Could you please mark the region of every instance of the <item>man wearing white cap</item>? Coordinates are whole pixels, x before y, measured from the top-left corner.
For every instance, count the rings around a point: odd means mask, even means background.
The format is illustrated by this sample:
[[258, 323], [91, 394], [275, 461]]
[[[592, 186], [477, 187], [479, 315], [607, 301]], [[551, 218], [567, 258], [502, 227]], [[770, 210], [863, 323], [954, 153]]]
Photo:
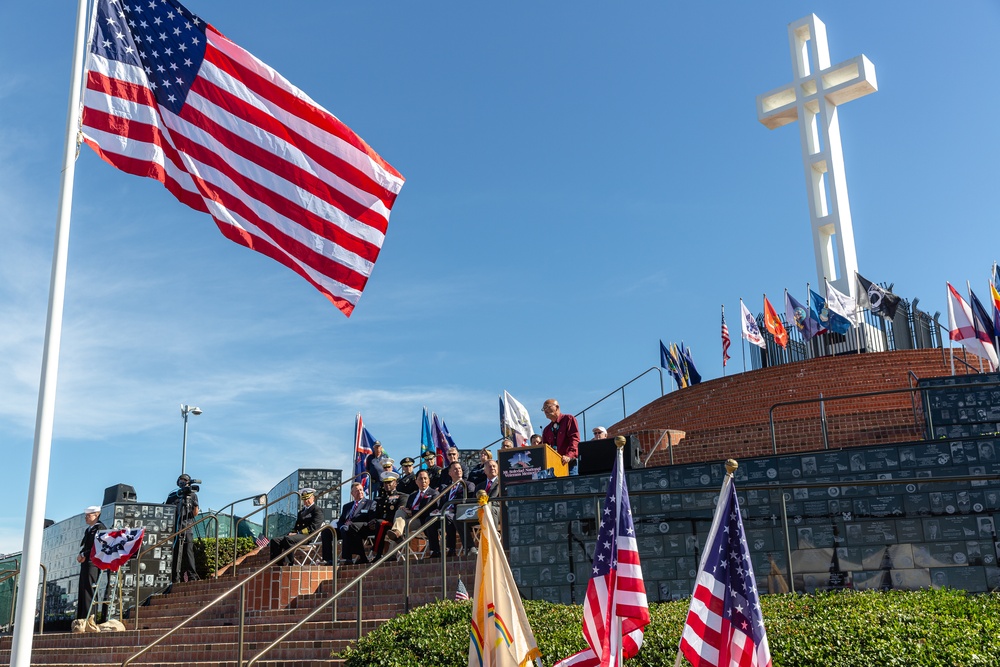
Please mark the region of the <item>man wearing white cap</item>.
[[90, 557], [93, 549], [96, 533], [102, 530], [106, 530], [106, 526], [99, 521], [101, 510], [100, 506], [88, 506], [83, 513], [87, 528], [81, 541], [81, 547], [77, 559], [81, 566], [79, 578], [76, 618], [83, 619], [88, 617], [100, 571], [91, 561]]
[[608, 437], [608, 433], [605, 427], [601, 426], [598, 426], [592, 429], [593, 437], [594, 440], [607, 439]]
[[[325, 520], [324, 510], [315, 504], [315, 489], [309, 488], [304, 488], [299, 491], [303, 507], [299, 510], [293, 530], [285, 536], [270, 541], [270, 558], [274, 558], [294, 545], [306, 540], [308, 536], [320, 530]], [[294, 565], [294, 561], [290, 552], [277, 564], [282, 565]]]

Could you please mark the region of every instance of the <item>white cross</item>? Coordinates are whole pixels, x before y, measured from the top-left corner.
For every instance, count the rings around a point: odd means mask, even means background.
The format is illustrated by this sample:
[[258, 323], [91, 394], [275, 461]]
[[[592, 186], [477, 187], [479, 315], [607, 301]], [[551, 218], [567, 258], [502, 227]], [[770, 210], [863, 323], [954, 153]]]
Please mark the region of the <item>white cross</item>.
[[858, 270], [837, 110], [839, 105], [878, 90], [874, 66], [863, 54], [831, 67], [825, 24], [812, 14], [788, 25], [794, 77], [792, 83], [757, 97], [758, 120], [771, 130], [799, 120], [812, 231], [814, 241], [818, 285], [827, 277], [838, 291], [856, 297], [854, 273]]

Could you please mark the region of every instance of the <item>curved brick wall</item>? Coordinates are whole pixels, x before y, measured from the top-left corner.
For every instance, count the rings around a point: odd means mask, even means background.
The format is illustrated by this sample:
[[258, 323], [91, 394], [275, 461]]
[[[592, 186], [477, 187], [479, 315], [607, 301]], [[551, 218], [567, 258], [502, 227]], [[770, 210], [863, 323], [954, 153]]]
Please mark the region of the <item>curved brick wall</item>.
[[[649, 452], [667, 428], [682, 431], [687, 435], [673, 448], [673, 462], [665, 441], [649, 461], [650, 466], [766, 455], [773, 451], [768, 410], [778, 402], [825, 398], [909, 387], [910, 371], [920, 379], [951, 374], [946, 351], [934, 349], [826, 357], [732, 375], [666, 394], [608, 429], [611, 435], [630, 433], [638, 434], [645, 452]], [[923, 439], [924, 422], [918, 393], [914, 403], [909, 392], [888, 396], [824, 401], [828, 444], [830, 449]], [[778, 454], [824, 448], [819, 403], [775, 408], [774, 418]]]

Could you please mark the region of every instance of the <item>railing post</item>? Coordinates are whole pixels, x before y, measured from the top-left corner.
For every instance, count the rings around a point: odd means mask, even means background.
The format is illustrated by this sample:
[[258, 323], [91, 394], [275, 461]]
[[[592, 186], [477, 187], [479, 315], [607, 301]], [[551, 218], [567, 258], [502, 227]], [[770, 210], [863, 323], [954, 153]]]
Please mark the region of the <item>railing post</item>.
[[360, 640], [362, 636], [362, 586], [363, 582], [358, 580], [357, 585], [357, 635], [356, 639]]
[[786, 548], [786, 555], [788, 562], [789, 591], [795, 593], [792, 559], [792, 554], [790, 544], [789, 526], [787, 514], [786, 499], [784, 488], [780, 488], [782, 503], [782, 517], [785, 536]]
[[[446, 515], [443, 510], [440, 516], [440, 530], [439, 546], [445, 547], [441, 549], [442, 569], [442, 600], [447, 600], [447, 554]], [[445, 541], [443, 545], [440, 544], [441, 540]]]
[[621, 389], [622, 398], [623, 418], [622, 416], [623, 421], [627, 416], [625, 391], [624, 385]]
[[[410, 562], [409, 553], [411, 543], [408, 542], [404, 554], [404, 610], [407, 614], [410, 610]], [[410, 522], [406, 521], [406, 538], [410, 539]]]
[[[46, 603], [47, 579], [47, 569], [45, 565], [40, 563], [40, 566], [42, 570], [42, 590], [40, 607], [39, 626], [39, 635], [45, 634], [44, 633], [45, 607]], [[12, 607], [13, 605], [13, 597], [12, 599]]]
[[[332, 595], [336, 596], [339, 588], [339, 583], [337, 547], [338, 535], [336, 530], [331, 530], [332, 536], [332, 562], [331, 560], [333, 571], [333, 590]], [[338, 611], [337, 607], [338, 599], [334, 596], [333, 607], [333, 621], [337, 622]]]
[[238, 636], [237, 667], [242, 667], [244, 662], [245, 619], [246, 605], [246, 587], [244, 584], [240, 589]]
[[829, 449], [827, 420], [825, 410], [825, 402], [823, 399], [823, 394], [821, 391], [819, 395], [820, 401], [820, 408], [821, 430], [825, 450]]

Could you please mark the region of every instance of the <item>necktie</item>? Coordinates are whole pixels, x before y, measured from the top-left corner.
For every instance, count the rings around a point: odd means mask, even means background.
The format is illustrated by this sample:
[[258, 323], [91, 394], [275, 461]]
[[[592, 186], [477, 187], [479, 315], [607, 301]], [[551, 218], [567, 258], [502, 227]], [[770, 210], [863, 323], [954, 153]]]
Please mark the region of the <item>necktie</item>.
[[417, 509], [420, 501], [423, 496], [423, 492], [418, 492], [420, 493], [417, 493], [414, 501], [412, 507], [413, 511]]
[[355, 514], [357, 509], [358, 503], [356, 500], [353, 505], [350, 513], [348, 518], [351, 519]]
[[492, 480], [488, 480], [487, 482], [486, 489], [485, 489], [488, 494], [491, 489], [492, 485]]
[[457, 494], [458, 490], [459, 487], [454, 487], [451, 491], [449, 496], [449, 500], [450, 500], [454, 499]]

